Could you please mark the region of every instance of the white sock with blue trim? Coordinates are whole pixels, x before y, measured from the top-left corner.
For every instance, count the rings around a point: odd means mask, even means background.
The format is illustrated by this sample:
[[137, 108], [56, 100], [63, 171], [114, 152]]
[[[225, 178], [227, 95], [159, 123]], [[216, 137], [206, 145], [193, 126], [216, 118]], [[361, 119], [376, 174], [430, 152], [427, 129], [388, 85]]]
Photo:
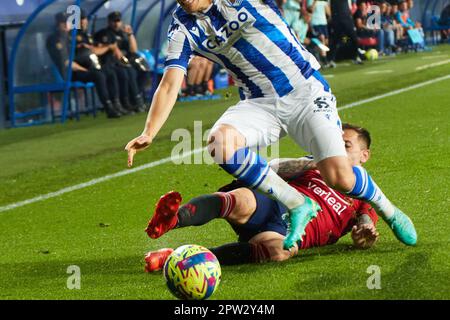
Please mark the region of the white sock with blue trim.
[[363, 167], [357, 166], [353, 166], [353, 170], [355, 177], [355, 184], [352, 190], [349, 192], [347, 194], [355, 198], [361, 199], [366, 201], [370, 203], [381, 216], [385, 219], [389, 220], [394, 214], [395, 208], [393, 205], [376, 184], [368, 173]]
[[247, 147], [236, 151], [232, 158], [225, 163], [220, 165], [224, 170], [245, 183], [251, 188], [256, 189], [269, 196], [278, 200], [285, 205], [288, 209], [292, 209], [303, 204], [305, 200], [303, 195], [285, 181], [273, 171], [265, 160]]

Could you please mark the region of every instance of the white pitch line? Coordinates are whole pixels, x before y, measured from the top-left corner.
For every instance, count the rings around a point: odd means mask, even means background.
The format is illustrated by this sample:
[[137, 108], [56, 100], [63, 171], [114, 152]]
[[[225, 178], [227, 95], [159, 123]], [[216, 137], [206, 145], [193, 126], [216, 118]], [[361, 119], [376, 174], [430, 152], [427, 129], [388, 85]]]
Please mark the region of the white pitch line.
[[389, 69], [387, 70], [376, 70], [365, 72], [365, 74], [371, 75], [378, 74], [391, 73], [394, 71]]
[[[204, 151], [206, 147], [202, 148], [196, 149], [180, 156], [172, 158], [173, 157], [168, 157], [155, 161], [130, 169], [123, 170], [113, 174], [111, 174], [82, 183], [61, 189], [57, 191], [37, 196], [33, 198], [0, 207], [0, 212], [5, 212], [19, 207], [53, 198], [74, 191], [88, 187], [119, 177], [127, 175], [150, 168], [154, 167], [190, 156]], [[450, 79], [450, 75], [445, 75], [447, 76], [440, 77], [417, 84], [383, 94], [379, 95], [342, 106], [337, 110], [343, 110], [348, 109], [388, 97], [399, 94], [425, 86], [449, 79]]]
[[339, 110], [343, 110], [347, 109], [352, 108], [359, 105], [368, 103], [388, 97], [403, 93], [409, 91], [425, 86], [432, 84], [449, 79], [450, 79], [450, 75], [446, 75], [446, 76], [441, 77], [430, 80], [423, 82], [410, 86], [383, 94], [379, 95], [352, 103], [346, 105], [339, 108], [337, 109]]
[[0, 207], [0, 212], [11, 210], [20, 207], [33, 203], [42, 201], [62, 195], [70, 192], [88, 187], [106, 181], [119, 177], [127, 175], [150, 168], [164, 164], [172, 161], [179, 160], [192, 155], [206, 151], [206, 147], [203, 148], [195, 149], [180, 156], [174, 157], [168, 157], [155, 161], [133, 168], [120, 171], [116, 173], [107, 175], [99, 178], [96, 178], [86, 182], [61, 189], [57, 191], [38, 196], [33, 198]]
[[422, 57], [422, 60], [427, 60], [441, 58], [445, 58], [450, 57], [446, 54], [442, 55], [435, 55]]
[[439, 66], [450, 63], [450, 59], [446, 60], [445, 60], [429, 64], [417, 67], [416, 66], [416, 71], [418, 71], [422, 70]]

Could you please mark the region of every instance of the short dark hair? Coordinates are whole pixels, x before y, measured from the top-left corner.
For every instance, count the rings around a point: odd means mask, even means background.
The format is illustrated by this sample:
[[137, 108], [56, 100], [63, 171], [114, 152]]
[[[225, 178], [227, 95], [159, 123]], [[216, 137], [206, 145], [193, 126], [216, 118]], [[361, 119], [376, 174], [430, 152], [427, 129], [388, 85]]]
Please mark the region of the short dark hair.
[[371, 143], [371, 138], [370, 134], [368, 130], [360, 126], [354, 125], [347, 123], [343, 123], [342, 125], [342, 129], [345, 130], [347, 130], [346, 129], [355, 131], [358, 135], [358, 138], [364, 141], [366, 145], [367, 149], [370, 149]]

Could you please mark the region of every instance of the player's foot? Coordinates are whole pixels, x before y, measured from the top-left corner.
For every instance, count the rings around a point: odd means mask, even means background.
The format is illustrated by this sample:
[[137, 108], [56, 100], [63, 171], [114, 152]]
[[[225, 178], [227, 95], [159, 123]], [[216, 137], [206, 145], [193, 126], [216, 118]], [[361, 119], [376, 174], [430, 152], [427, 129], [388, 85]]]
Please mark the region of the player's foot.
[[150, 238], [156, 239], [160, 237], [167, 232], [175, 227], [178, 221], [177, 213], [182, 200], [181, 194], [175, 191], [171, 191], [161, 197], [156, 206], [155, 212], [146, 229], [145, 230]]
[[289, 233], [284, 241], [284, 249], [288, 250], [294, 246], [296, 242], [300, 240], [305, 231], [306, 226], [311, 219], [317, 216], [317, 212], [321, 210], [321, 208], [319, 204], [310, 198], [304, 195], [305, 200], [304, 204], [295, 208], [291, 210], [289, 216], [291, 224]]
[[417, 234], [414, 226], [410, 218], [399, 209], [395, 206], [395, 211], [393, 216], [389, 219], [385, 219], [386, 222], [392, 230], [397, 239], [403, 243], [412, 246], [416, 244], [417, 240]]
[[362, 65], [364, 64], [361, 58], [360, 57], [356, 57], [356, 59], [352, 60], [353, 63], [357, 65]]
[[164, 266], [164, 264], [168, 257], [174, 250], [170, 248], [165, 248], [156, 251], [152, 251], [147, 253], [145, 257], [145, 261], [146, 263], [145, 268], [145, 272], [153, 272], [161, 270]]

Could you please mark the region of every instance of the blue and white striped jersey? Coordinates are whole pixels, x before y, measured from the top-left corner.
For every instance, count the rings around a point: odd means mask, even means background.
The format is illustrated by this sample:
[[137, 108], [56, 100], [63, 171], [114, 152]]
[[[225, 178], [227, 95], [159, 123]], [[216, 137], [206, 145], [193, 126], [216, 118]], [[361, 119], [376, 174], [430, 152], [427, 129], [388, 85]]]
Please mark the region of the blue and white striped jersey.
[[177, 67], [186, 71], [190, 57], [194, 55], [200, 55], [220, 64], [228, 71], [238, 86], [242, 99], [273, 96], [282, 97], [301, 85], [304, 79], [309, 77], [321, 67], [314, 56], [304, 49], [287, 25], [273, 0], [235, 0], [234, 4], [227, 0], [213, 0], [211, 5], [205, 12], [189, 15], [179, 5], [173, 14], [173, 20], [168, 33], [169, 43], [166, 67]]

